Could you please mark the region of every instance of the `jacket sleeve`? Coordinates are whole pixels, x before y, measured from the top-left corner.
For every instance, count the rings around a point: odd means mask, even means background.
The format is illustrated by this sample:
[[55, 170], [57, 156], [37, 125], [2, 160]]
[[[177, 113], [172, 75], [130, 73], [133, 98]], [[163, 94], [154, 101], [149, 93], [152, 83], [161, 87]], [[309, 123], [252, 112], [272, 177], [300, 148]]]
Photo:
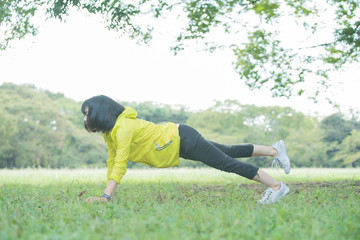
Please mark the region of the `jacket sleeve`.
[[116, 153], [112, 146], [112, 141], [111, 143], [110, 137], [108, 137], [104, 136], [105, 140], [107, 144], [108, 151], [107, 168], [108, 169], [107, 174], [107, 182], [109, 182], [110, 176], [112, 172], [112, 170], [114, 166], [114, 164]]
[[104, 138], [107, 146], [108, 152], [108, 158], [106, 162], [107, 169], [107, 182], [109, 182], [110, 177], [113, 167], [114, 169], [114, 164], [116, 153], [113, 147], [113, 143], [110, 136], [104, 134]]
[[123, 176], [125, 175], [126, 171], [128, 158], [130, 154], [130, 148], [131, 142], [133, 135], [133, 131], [131, 128], [127, 129], [122, 128], [124, 129], [118, 129], [117, 133], [116, 134], [116, 141], [117, 147], [114, 161], [114, 165], [111, 173], [110, 174], [109, 179], [113, 179], [115, 181], [119, 184]]

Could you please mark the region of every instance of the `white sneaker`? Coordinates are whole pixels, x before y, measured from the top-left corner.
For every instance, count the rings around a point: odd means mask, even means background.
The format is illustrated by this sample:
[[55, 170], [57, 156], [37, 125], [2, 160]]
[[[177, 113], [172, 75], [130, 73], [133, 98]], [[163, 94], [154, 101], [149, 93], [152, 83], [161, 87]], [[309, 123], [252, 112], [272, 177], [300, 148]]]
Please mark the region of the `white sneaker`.
[[262, 199], [259, 200], [258, 203], [263, 204], [267, 204], [276, 202], [286, 195], [289, 191], [289, 188], [285, 183], [281, 182], [280, 189], [276, 191], [275, 192], [272, 188], [268, 188], [261, 196], [262, 196]]
[[285, 144], [283, 140], [280, 140], [272, 145], [272, 147], [276, 149], [278, 153], [279, 154], [275, 157], [273, 162], [271, 166], [274, 167], [279, 168], [279, 166], [280, 164], [283, 168], [286, 174], [289, 174], [290, 170], [290, 161], [287, 155], [286, 148]]

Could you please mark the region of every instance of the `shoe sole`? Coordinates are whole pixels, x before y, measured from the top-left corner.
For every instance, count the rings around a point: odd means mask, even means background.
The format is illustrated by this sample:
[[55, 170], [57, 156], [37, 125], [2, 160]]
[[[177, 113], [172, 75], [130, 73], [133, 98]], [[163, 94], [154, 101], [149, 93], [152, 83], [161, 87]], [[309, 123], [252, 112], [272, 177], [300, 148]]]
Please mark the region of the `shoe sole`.
[[288, 170], [284, 168], [284, 170], [285, 174], [289, 174], [290, 172], [290, 168], [291, 170], [290, 165], [290, 161], [288, 157], [286, 155], [286, 160], [285, 160], [288, 165], [289, 165], [289, 169]]
[[289, 167], [289, 169], [288, 170], [284, 168], [284, 170], [285, 174], [289, 174], [290, 172], [291, 167], [290, 166], [290, 161], [288, 155], [287, 157], [287, 153], [286, 146], [283, 140], [280, 140], [280, 146], [281, 144], [284, 150], [285, 154], [285, 157], [286, 155], [285, 160], [286, 164], [282, 163], [284, 165], [282, 166], [288, 165]]

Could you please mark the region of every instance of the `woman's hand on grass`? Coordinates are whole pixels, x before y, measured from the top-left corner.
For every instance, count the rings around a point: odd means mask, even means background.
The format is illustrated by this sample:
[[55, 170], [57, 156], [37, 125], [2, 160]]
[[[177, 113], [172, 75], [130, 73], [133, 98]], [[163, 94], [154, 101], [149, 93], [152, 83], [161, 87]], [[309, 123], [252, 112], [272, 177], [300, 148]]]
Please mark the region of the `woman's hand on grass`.
[[[117, 184], [118, 186], [117, 182], [112, 179], [110, 179], [106, 188], [104, 192], [104, 194], [108, 195], [109, 196], [113, 197], [116, 190]], [[88, 197], [86, 200], [86, 202], [90, 203], [97, 202], [110, 202], [107, 198], [103, 197]]]

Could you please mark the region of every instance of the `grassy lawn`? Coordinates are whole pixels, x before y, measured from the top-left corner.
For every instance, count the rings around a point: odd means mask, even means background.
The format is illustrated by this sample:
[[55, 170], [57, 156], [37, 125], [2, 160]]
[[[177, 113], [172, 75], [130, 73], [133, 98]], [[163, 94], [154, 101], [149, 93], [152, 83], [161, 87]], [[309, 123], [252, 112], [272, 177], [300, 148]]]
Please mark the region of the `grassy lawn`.
[[46, 170], [0, 170], [0, 239], [171, 239], [289, 239], [360, 239], [360, 169], [293, 169], [289, 176], [280, 171], [265, 169], [268, 173], [287, 183], [291, 193], [278, 203], [269, 205], [260, 205], [256, 203], [265, 187], [232, 174], [210, 169], [171, 169], [129, 170], [118, 189], [114, 201], [109, 204], [103, 203], [88, 204], [84, 200], [89, 196], [100, 196], [105, 188], [106, 169]]

